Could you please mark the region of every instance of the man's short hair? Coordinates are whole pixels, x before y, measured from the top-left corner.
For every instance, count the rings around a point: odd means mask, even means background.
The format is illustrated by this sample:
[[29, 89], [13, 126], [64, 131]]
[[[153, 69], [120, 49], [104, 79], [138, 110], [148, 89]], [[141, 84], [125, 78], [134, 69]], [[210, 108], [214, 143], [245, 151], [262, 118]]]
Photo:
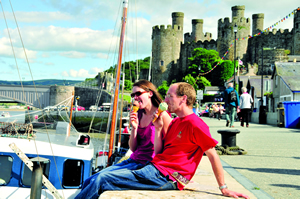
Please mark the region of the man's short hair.
[[195, 102], [196, 98], [196, 92], [192, 85], [189, 84], [185, 82], [184, 82], [175, 83], [178, 85], [176, 92], [177, 96], [182, 96], [186, 95], [187, 97], [187, 106], [192, 107]]

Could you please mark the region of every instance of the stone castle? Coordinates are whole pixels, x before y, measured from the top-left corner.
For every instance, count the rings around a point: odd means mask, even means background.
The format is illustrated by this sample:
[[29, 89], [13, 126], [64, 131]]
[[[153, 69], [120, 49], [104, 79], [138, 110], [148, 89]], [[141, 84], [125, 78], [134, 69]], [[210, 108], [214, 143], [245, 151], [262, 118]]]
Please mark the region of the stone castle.
[[[217, 40], [212, 40], [212, 34], [207, 32], [203, 34], [203, 19], [192, 19], [192, 32], [183, 34], [184, 20], [184, 13], [180, 12], [176, 12], [172, 13], [172, 25], [164, 26], [154, 26], [152, 30], [152, 68], [151, 81], [157, 86], [161, 85], [164, 80], [170, 82], [175, 79], [180, 82], [189, 64], [188, 58], [192, 56], [192, 51], [196, 48], [204, 48], [210, 50], [212, 49], [218, 51], [221, 58], [225, 54], [234, 40], [233, 26], [236, 24], [238, 26], [238, 30], [236, 34], [236, 38], [247, 38], [263, 31], [264, 21], [264, 14], [261, 13], [252, 15], [252, 33], [250, 32], [251, 26], [251, 22], [250, 18], [245, 18], [244, 15], [245, 6], [232, 6], [232, 21], [228, 17], [218, 20], [218, 31]], [[284, 56], [284, 50], [289, 50], [291, 55], [300, 55], [300, 11], [294, 13], [294, 22], [292, 30], [279, 30], [273, 29], [257, 36], [242, 40], [242, 39], [236, 41], [236, 56], [243, 60], [243, 63], [254, 64], [259, 64], [261, 59], [261, 53], [263, 48], [269, 48], [274, 49], [272, 56], [279, 60], [279, 56]], [[227, 55], [224, 59], [234, 60], [234, 48], [232, 47]]]

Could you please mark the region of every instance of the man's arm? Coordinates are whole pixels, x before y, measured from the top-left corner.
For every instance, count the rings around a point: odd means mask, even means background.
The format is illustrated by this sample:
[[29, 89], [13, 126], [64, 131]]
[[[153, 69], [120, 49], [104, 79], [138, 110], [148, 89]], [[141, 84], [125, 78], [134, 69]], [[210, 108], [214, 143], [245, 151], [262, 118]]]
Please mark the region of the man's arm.
[[165, 135], [167, 132], [168, 127], [172, 119], [166, 111], [163, 111], [158, 118], [154, 123], [155, 129], [155, 135], [154, 146], [154, 150], [156, 155], [161, 153], [163, 149], [163, 143], [162, 139]]
[[[214, 174], [218, 183], [219, 187], [225, 186], [224, 174], [222, 165], [219, 157], [215, 149], [213, 148], [210, 149], [206, 151], [205, 152], [211, 163]], [[226, 188], [222, 188], [221, 191], [224, 196], [234, 197], [235, 198], [242, 197], [248, 199], [250, 198], [247, 195], [240, 193], [235, 192], [230, 190]]]

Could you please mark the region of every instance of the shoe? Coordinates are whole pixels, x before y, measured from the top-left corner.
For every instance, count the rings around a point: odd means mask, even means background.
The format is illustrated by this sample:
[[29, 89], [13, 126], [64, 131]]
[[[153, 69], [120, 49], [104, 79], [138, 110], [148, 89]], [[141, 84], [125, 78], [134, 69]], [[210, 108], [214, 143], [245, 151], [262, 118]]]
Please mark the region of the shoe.
[[241, 127], [243, 127], [245, 126], [241, 124]]
[[247, 129], [249, 126], [250, 125], [246, 125]]
[[233, 124], [231, 127], [232, 128], [234, 128]]
[[226, 127], [228, 127], [230, 122], [227, 120]]

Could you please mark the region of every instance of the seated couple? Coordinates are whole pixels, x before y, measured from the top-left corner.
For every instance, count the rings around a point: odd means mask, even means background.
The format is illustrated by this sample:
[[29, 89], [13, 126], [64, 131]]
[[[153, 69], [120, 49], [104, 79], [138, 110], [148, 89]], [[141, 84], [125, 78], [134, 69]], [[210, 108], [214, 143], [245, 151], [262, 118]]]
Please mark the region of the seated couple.
[[[218, 184], [223, 195], [237, 198], [240, 197], [249, 198], [247, 195], [228, 190], [224, 179], [223, 169], [219, 157], [213, 147], [218, 143], [210, 135], [209, 128], [197, 115], [193, 113], [193, 107], [196, 97], [196, 93], [193, 87], [189, 84], [184, 82], [172, 84], [169, 89], [164, 101], [168, 104], [168, 111], [172, 113], [176, 113], [177, 117], [172, 120], [167, 112], [163, 112], [158, 117], [157, 112], [158, 105], [162, 101], [154, 85], [148, 81], [141, 80], [134, 84], [132, 96], [139, 102], [140, 109], [137, 114], [133, 112], [130, 113], [130, 117], [132, 126], [129, 144], [133, 153], [127, 161], [121, 163], [107, 168], [93, 175], [85, 181], [81, 191], [75, 198], [97, 198], [104, 192], [108, 190], [183, 190], [184, 186], [192, 179], [204, 153], [207, 155], [210, 161]], [[153, 117], [158, 119], [153, 123]]]

